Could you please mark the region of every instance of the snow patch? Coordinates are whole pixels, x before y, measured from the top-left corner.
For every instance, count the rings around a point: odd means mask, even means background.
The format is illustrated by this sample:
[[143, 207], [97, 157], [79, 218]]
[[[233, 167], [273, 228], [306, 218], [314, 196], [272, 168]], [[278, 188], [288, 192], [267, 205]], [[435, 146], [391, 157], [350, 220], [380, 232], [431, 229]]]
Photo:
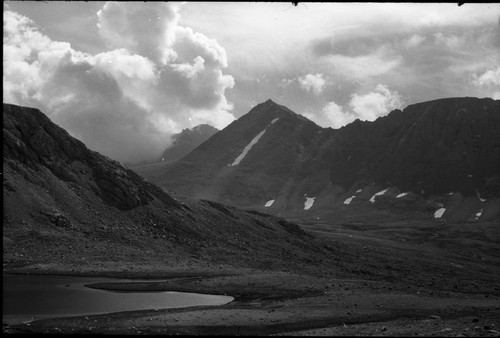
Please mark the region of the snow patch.
[[363, 190], [361, 189], [360, 189], [355, 192], [358, 193], [359, 193]]
[[255, 144], [257, 144], [260, 139], [264, 134], [267, 128], [272, 124], [273, 124], [280, 119], [276, 118], [271, 121], [269, 125], [256, 136], [252, 139], [250, 143], [244, 148], [242, 152], [234, 161], [230, 166], [234, 166], [239, 164], [251, 149]]
[[313, 204], [316, 197], [307, 197], [306, 195], [306, 200], [304, 204], [304, 210], [307, 210], [311, 208]]
[[381, 195], [385, 194], [385, 191], [386, 193], [388, 189], [384, 189], [386, 190], [383, 190], [375, 194], [370, 198], [370, 202], [373, 203], [375, 202], [375, 197]]
[[351, 202], [356, 196], [352, 196], [348, 198], [343, 202], [343, 203], [347, 205], [349, 205]]
[[271, 207], [275, 200], [273, 199], [274, 200], [270, 200], [265, 203], [265, 207]]
[[445, 208], [441, 208], [437, 210], [436, 210], [434, 214], [434, 218], [441, 218], [444, 213], [446, 210]]
[[409, 193], [404, 192], [406, 193], [401, 193], [396, 196], [398, 198], [400, 198], [405, 196]]
[[475, 220], [478, 220], [481, 216], [483, 212], [483, 209], [480, 209], [475, 215]]

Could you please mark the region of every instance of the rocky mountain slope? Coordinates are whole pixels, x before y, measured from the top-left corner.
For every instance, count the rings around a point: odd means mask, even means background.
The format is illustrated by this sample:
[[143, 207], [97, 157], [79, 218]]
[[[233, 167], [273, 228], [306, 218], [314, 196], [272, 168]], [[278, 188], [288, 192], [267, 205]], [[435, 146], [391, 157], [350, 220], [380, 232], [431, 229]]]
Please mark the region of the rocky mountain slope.
[[186, 128], [180, 133], [173, 136], [173, 142], [171, 146], [165, 150], [162, 156], [161, 161], [170, 161], [179, 159], [189, 153], [201, 144], [207, 140], [213, 135], [219, 131], [218, 129], [207, 124], [202, 124], [190, 129]]
[[397, 110], [373, 122], [357, 121], [337, 130], [321, 128], [309, 120], [270, 100], [258, 105], [245, 115], [209, 139], [179, 161], [161, 166], [133, 169], [161, 185], [181, 195], [206, 199], [291, 217], [333, 217], [339, 220], [353, 220], [372, 219], [375, 213], [381, 217], [443, 219], [458, 221], [472, 221], [494, 219], [500, 215], [500, 101], [487, 98], [448, 98], [411, 105], [402, 111]]
[[42, 113], [35, 109], [3, 104], [3, 198], [3, 253], [4, 267], [32, 264], [59, 264], [56, 266], [96, 266], [118, 261], [153, 262], [163, 265], [188, 260], [201, 260], [205, 264], [226, 262], [243, 266], [278, 266], [282, 264], [290, 265], [288, 257], [297, 257], [297, 264], [304, 260], [317, 261], [318, 257], [327, 257], [332, 251], [295, 225], [279, 218], [240, 210], [209, 201], [195, 201], [175, 198], [119, 163], [87, 149], [85, 145], [54, 124]]

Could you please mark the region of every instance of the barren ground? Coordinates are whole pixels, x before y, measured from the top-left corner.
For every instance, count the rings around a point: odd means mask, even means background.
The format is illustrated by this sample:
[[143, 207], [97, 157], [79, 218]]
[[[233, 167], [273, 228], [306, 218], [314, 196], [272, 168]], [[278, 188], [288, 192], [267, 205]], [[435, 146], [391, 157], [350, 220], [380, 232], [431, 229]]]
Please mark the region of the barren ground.
[[500, 264], [498, 226], [495, 222], [487, 223], [445, 225], [437, 222], [422, 224], [395, 223], [382, 225], [378, 224], [330, 224], [297, 220], [306, 230], [328, 241], [344, 254], [335, 266], [313, 267], [307, 266], [276, 270], [238, 267], [238, 256], [228, 265], [205, 264], [202, 260], [176, 258], [169, 263], [144, 259], [140, 264], [132, 262], [103, 262], [73, 266], [60, 263], [10, 266], [4, 265], [4, 273], [44, 273], [135, 278], [170, 278], [169, 282], [121, 284], [113, 283], [91, 285], [101, 289], [187, 291], [191, 292], [232, 295], [236, 300], [224, 306], [123, 312], [101, 315], [40, 320], [18, 325], [3, 324], [3, 333], [81, 333], [104, 334], [185, 334], [208, 335], [303, 335], [474, 336], [500, 336]]

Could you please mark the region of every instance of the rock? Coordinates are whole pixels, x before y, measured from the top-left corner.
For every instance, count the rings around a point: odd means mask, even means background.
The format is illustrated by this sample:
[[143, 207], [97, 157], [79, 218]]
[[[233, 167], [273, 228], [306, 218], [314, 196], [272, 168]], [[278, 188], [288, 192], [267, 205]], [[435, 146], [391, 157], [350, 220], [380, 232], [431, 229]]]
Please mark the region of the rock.
[[72, 226], [71, 222], [70, 221], [66, 216], [59, 212], [46, 212], [42, 211], [39, 213], [41, 213], [49, 218], [50, 222], [59, 227], [67, 228], [71, 228]]
[[437, 315], [431, 315], [430, 318], [432, 319], [441, 320], [441, 317]]

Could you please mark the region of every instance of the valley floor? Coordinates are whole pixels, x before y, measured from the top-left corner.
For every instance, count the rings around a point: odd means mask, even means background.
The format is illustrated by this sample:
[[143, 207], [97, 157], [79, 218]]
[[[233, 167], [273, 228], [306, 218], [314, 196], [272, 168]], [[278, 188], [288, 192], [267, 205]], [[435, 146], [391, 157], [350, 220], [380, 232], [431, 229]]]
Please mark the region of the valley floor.
[[98, 284], [91, 287], [115, 290], [166, 290], [230, 295], [236, 297], [234, 301], [224, 306], [150, 310], [42, 320], [16, 325], [3, 324], [3, 333], [155, 334], [216, 335], [294, 335], [457, 336], [500, 336], [500, 266], [495, 237], [483, 238], [478, 237], [467, 245], [463, 231], [483, 233], [497, 228], [496, 224], [449, 226], [436, 225], [436, 233], [443, 235], [426, 241], [419, 240], [420, 232], [405, 230], [403, 226], [391, 224], [392, 232], [385, 231], [381, 228], [343, 225], [343, 229], [322, 223], [303, 224], [304, 228], [335, 243], [348, 244], [349, 248], [341, 258], [340, 268], [328, 266], [303, 269], [283, 269], [276, 271], [238, 267], [237, 256], [231, 265], [203, 265], [194, 261], [179, 261], [168, 266], [157, 263], [135, 265], [129, 262], [115, 262], [74, 267], [40, 264], [14, 267], [4, 266], [4, 273], [43, 273], [97, 276], [113, 276], [123, 278], [169, 278], [168, 282], [121, 284]]

